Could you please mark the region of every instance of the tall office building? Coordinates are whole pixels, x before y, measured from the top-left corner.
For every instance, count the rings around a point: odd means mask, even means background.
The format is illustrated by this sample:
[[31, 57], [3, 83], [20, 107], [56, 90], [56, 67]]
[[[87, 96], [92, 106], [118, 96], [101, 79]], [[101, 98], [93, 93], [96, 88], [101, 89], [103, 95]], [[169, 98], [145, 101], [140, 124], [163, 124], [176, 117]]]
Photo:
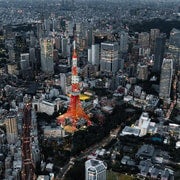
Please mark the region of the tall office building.
[[73, 36], [74, 34], [74, 22], [72, 21], [65, 21], [66, 34], [69, 36]]
[[95, 44], [93, 45], [92, 46], [92, 57], [91, 55], [92, 61], [92, 65], [98, 65], [101, 63], [99, 62], [100, 60], [99, 61], [100, 51], [99, 44]]
[[87, 160], [85, 163], [85, 180], [106, 180], [106, 172], [107, 166], [103, 163], [105, 162], [95, 159], [89, 159], [91, 160]]
[[75, 28], [76, 26], [76, 32], [75, 30], [76, 35], [75, 33], [77, 45], [80, 49], [83, 49], [83, 45], [85, 36], [84, 24], [79, 22], [77, 22]]
[[43, 72], [52, 74], [54, 73], [54, 69], [53, 54], [53, 48], [54, 50], [53, 43], [53, 39], [51, 38], [44, 38], [40, 40], [41, 52], [41, 68]]
[[88, 48], [88, 62], [92, 64], [92, 49], [90, 48]]
[[50, 22], [51, 24], [50, 19], [44, 19], [44, 22], [43, 23], [45, 35], [49, 35], [50, 31], [50, 27], [51, 25], [50, 26]]
[[35, 48], [33, 47], [29, 49], [29, 59], [30, 65], [34, 71], [36, 69], [37, 63], [35, 53]]
[[25, 70], [29, 68], [30, 63], [29, 62], [29, 53], [23, 53], [21, 54], [20, 55], [20, 60], [21, 58], [20, 62], [21, 70]]
[[67, 81], [66, 74], [64, 73], [60, 73], [60, 85], [63, 93], [66, 94], [67, 92]]
[[173, 60], [171, 59], [165, 59], [164, 57], [161, 69], [160, 87], [159, 96], [160, 98], [165, 99], [170, 97], [171, 87], [172, 82], [173, 68]]
[[160, 30], [158, 29], [151, 29], [150, 32], [150, 45], [151, 53], [154, 53], [155, 46], [155, 42], [156, 38], [160, 35]]
[[141, 32], [140, 34], [139, 32], [138, 39], [138, 44], [139, 44], [141, 48], [145, 48], [149, 47], [149, 33], [145, 32]]
[[142, 80], [147, 80], [148, 78], [148, 66], [143, 64], [138, 64], [137, 69], [137, 79]]
[[160, 36], [156, 38], [155, 43], [155, 50], [154, 61], [153, 72], [159, 73], [161, 71], [161, 67], [163, 59], [165, 47], [166, 38], [165, 34], [161, 34]]
[[62, 49], [61, 48], [61, 38], [62, 37], [59, 36], [55, 37], [55, 48], [58, 50]]
[[17, 34], [15, 37], [15, 54], [16, 52], [15, 56], [16, 60], [19, 60], [20, 58], [20, 54], [23, 53], [27, 52], [28, 51], [27, 47], [26, 38], [23, 34]]
[[180, 30], [173, 28], [170, 33], [170, 37], [169, 42], [168, 52], [172, 55], [174, 62], [174, 66], [176, 71], [180, 71]]
[[92, 28], [87, 28], [86, 32], [87, 44], [88, 47], [91, 47], [93, 39], [93, 32]]
[[61, 39], [61, 43], [62, 55], [65, 57], [67, 57], [68, 51], [67, 53], [68, 45], [68, 39], [64, 37], [64, 38]]
[[128, 33], [124, 31], [121, 31], [120, 36], [120, 52], [124, 52], [122, 53], [127, 52], [128, 48]]
[[29, 41], [29, 46], [32, 47], [34, 47], [36, 43], [36, 38], [33, 31], [31, 31], [29, 37], [30, 35], [29, 39], [30, 43]]
[[14, 60], [15, 62], [15, 51], [13, 47], [11, 48], [9, 48], [8, 51], [9, 61], [13, 62]]
[[100, 69], [102, 72], [113, 73], [113, 74], [117, 72], [119, 68], [119, 61], [118, 63], [119, 57], [118, 48], [118, 43], [116, 42], [109, 42], [105, 43], [101, 43], [101, 52], [100, 65]]
[[7, 140], [9, 144], [14, 143], [17, 141], [18, 135], [17, 122], [17, 118], [15, 113], [14, 115], [13, 111], [11, 115], [10, 113], [6, 118], [4, 124], [5, 122], [7, 135]]

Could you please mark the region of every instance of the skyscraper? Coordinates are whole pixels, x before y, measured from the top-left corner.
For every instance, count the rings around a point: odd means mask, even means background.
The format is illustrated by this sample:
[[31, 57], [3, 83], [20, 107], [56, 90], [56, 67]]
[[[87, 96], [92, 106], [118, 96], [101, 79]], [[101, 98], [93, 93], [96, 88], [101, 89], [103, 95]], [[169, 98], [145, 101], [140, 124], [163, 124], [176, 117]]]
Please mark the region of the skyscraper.
[[161, 34], [160, 36], [156, 38], [155, 43], [155, 52], [154, 61], [153, 72], [159, 73], [160, 72], [163, 59], [164, 54], [165, 46], [166, 37], [165, 34]]
[[20, 55], [21, 59], [20, 63], [21, 67], [21, 70], [25, 70], [29, 68], [30, 63], [29, 62], [29, 53], [23, 53], [21, 54]]
[[145, 48], [149, 47], [149, 33], [145, 32], [141, 32], [140, 34], [139, 32], [138, 39], [138, 44], [139, 44], [141, 48]]
[[67, 57], [68, 52], [67, 54], [68, 43], [68, 39], [64, 37], [64, 38], [61, 39], [61, 43], [62, 53], [63, 57]]
[[88, 48], [88, 62], [92, 64], [92, 49], [90, 48]]
[[95, 159], [91, 159], [85, 162], [85, 180], [106, 180], [106, 170], [107, 168], [103, 161], [102, 161]]
[[15, 143], [17, 141], [18, 135], [17, 123], [17, 119], [16, 114], [15, 115], [12, 111], [7, 117], [4, 123], [5, 123], [6, 126], [7, 138], [8, 143]]
[[148, 78], [148, 66], [143, 64], [138, 64], [137, 69], [137, 79], [142, 80], [147, 80]]
[[66, 80], [67, 82], [66, 78], [66, 74], [64, 73], [60, 73], [60, 82], [61, 88], [63, 93], [66, 94], [67, 92], [66, 91], [67, 87], [66, 82], [67, 84]]
[[122, 53], [127, 52], [128, 48], [128, 33], [124, 31], [123, 30], [120, 34], [120, 52], [124, 52]]
[[168, 50], [171, 54], [173, 58], [174, 62], [174, 66], [176, 71], [180, 71], [180, 30], [173, 28], [170, 33], [169, 45]]
[[116, 42], [108, 42], [106, 43], [101, 43], [101, 52], [100, 65], [100, 69], [102, 72], [113, 73], [113, 74], [117, 72], [119, 68], [118, 59], [119, 61], [118, 47], [118, 43]]
[[54, 72], [53, 56], [53, 39], [51, 38], [44, 38], [40, 40], [41, 52], [41, 68], [43, 72], [53, 74]]
[[99, 44], [95, 44], [93, 45], [92, 46], [92, 65], [99, 65], [99, 52], [100, 54]]
[[164, 57], [161, 69], [160, 87], [160, 89], [159, 94], [160, 98], [165, 99], [170, 97], [171, 87], [172, 82], [173, 68], [173, 60], [171, 59], [165, 59]]
[[156, 38], [160, 35], [160, 30], [158, 29], [151, 29], [150, 32], [150, 45], [151, 53], [154, 53], [155, 46], [155, 42]]

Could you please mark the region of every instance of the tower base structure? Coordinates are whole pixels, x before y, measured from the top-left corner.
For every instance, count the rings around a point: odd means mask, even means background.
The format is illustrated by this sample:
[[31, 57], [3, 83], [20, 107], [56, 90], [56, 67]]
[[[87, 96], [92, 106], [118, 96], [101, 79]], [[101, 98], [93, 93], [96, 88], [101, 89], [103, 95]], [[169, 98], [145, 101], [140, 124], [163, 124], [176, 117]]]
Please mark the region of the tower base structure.
[[79, 97], [79, 95], [75, 95], [71, 94], [70, 100], [70, 104], [68, 108], [67, 112], [61, 115], [57, 118], [57, 122], [64, 128], [64, 130], [70, 133], [73, 133], [79, 129], [83, 127], [86, 127], [92, 125], [92, 122], [91, 122], [89, 117], [84, 111], [81, 104]]

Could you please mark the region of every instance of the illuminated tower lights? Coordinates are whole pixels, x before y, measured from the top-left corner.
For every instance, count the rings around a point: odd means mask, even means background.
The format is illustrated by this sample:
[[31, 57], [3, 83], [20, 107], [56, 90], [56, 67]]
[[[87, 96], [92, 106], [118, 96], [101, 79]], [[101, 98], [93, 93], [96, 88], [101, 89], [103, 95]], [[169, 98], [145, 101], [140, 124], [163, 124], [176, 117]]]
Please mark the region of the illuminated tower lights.
[[74, 42], [74, 47], [72, 59], [72, 69], [71, 86], [71, 90], [70, 103], [67, 111], [65, 114], [61, 115], [57, 118], [58, 123], [60, 123], [62, 127], [63, 126], [66, 131], [73, 132], [79, 129], [77, 127], [82, 120], [84, 121], [85, 120], [88, 126], [92, 124], [88, 116], [84, 111], [81, 104], [79, 96], [80, 94], [79, 80], [77, 64], [77, 55], [75, 45], [75, 40]]

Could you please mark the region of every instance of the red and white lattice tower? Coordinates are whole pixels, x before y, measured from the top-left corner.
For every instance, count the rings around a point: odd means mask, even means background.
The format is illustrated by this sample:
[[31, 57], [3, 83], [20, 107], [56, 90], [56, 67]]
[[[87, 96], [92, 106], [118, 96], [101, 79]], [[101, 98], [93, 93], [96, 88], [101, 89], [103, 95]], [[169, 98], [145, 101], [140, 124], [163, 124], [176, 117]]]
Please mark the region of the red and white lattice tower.
[[[61, 115], [57, 118], [58, 123], [62, 125], [65, 129], [67, 127], [65, 126], [71, 127], [69, 131], [73, 132], [77, 130], [77, 126], [79, 121], [81, 120], [86, 121], [86, 125], [88, 126], [92, 124], [89, 118], [89, 117], [84, 111], [81, 104], [79, 96], [80, 94], [80, 89], [78, 72], [77, 61], [77, 55], [75, 45], [75, 40], [74, 42], [73, 48], [72, 65], [72, 70], [71, 68], [72, 73], [71, 84], [70, 103], [68, 109], [66, 113]], [[67, 130], [68, 132], [68, 128], [64, 130]]]

